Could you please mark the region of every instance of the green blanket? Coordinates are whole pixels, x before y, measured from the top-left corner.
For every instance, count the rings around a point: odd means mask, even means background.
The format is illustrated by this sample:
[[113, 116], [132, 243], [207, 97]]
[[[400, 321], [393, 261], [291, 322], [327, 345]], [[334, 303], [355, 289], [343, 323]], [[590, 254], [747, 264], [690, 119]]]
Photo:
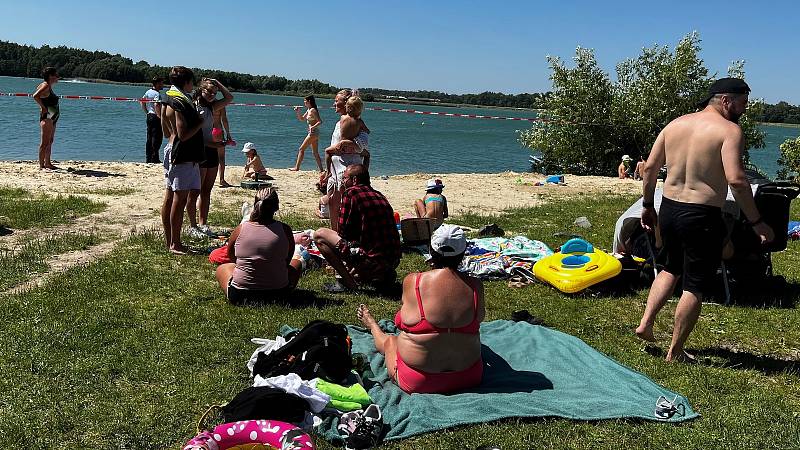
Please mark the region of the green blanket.
[[[576, 337], [551, 329], [526, 323], [500, 320], [481, 324], [481, 336], [485, 368], [482, 384], [466, 392], [448, 395], [403, 393], [388, 377], [383, 356], [377, 353], [370, 334], [361, 328], [349, 327], [354, 351], [368, 354], [374, 375], [374, 385], [365, 380], [370, 396], [383, 412], [385, 440], [394, 440], [460, 425], [480, 423], [514, 417], [560, 417], [578, 420], [632, 418], [658, 421], [654, 414], [657, 399], [663, 395], [672, 400], [676, 394], [658, 385], [647, 377], [618, 363], [592, 348]], [[316, 431], [331, 442], [341, 442], [336, 432], [337, 419], [327, 419]], [[699, 417], [680, 394], [676, 403], [686, 408], [683, 415], [677, 414], [668, 421], [677, 422]], [[388, 332], [397, 332], [392, 322], [382, 321], [381, 326]]]

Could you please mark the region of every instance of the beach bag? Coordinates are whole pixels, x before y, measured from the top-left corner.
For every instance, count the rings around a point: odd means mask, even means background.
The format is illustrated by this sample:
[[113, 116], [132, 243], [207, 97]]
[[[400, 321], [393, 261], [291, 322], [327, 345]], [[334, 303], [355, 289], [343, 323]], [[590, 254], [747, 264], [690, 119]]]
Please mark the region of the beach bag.
[[409, 218], [401, 220], [400, 225], [401, 234], [404, 244], [413, 246], [420, 245], [429, 245], [433, 230], [433, 221], [429, 218]]
[[247, 420], [263, 420], [270, 419], [293, 423], [303, 421], [306, 413], [310, 408], [307, 401], [298, 396], [284, 392], [283, 390], [271, 387], [249, 387], [238, 394], [226, 405], [222, 407], [223, 421], [228, 422], [235, 422]]
[[320, 378], [333, 383], [342, 384], [348, 377], [352, 368], [351, 343], [345, 326], [321, 320], [311, 322], [298, 332], [294, 332], [287, 336], [290, 340], [280, 348], [267, 354], [263, 352], [259, 353], [253, 369], [253, 376], [259, 375], [263, 378], [267, 378], [295, 373], [305, 380]]

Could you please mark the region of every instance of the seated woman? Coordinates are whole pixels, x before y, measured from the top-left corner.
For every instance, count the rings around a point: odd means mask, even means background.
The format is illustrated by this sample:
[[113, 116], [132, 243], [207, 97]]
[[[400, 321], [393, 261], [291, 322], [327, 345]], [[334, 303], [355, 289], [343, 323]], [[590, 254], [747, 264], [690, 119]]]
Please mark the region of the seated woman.
[[426, 193], [423, 198], [415, 201], [415, 211], [418, 218], [430, 218], [433, 222], [433, 229], [437, 229], [449, 215], [446, 198], [442, 193], [444, 186], [440, 179], [428, 179], [426, 186]]
[[480, 384], [483, 372], [479, 326], [485, 315], [483, 286], [481, 281], [461, 273], [457, 270], [466, 248], [466, 241], [462, 230], [452, 225], [441, 225], [433, 235], [431, 242], [433, 270], [422, 273], [410, 274], [404, 279], [402, 305], [395, 318], [395, 322], [401, 333], [396, 336], [384, 334], [364, 304], [359, 306], [358, 317], [372, 333], [377, 350], [385, 355], [388, 373], [401, 389], [409, 393], [446, 393], [467, 389]]
[[280, 297], [292, 291], [300, 278], [302, 262], [293, 258], [295, 251], [295, 244], [292, 230], [289, 226], [274, 219], [274, 214], [278, 211], [279, 202], [276, 190], [272, 187], [259, 190], [256, 194], [253, 208], [248, 221], [244, 221], [234, 229], [228, 242], [228, 257], [236, 263], [221, 264], [216, 271], [217, 281], [231, 303], [240, 304], [251, 302], [262, 302]]

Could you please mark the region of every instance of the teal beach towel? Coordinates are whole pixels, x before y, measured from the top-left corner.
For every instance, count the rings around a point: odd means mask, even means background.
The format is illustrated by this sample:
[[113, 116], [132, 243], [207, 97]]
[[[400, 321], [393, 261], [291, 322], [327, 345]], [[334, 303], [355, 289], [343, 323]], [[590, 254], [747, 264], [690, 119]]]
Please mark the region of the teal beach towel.
[[[676, 403], [684, 414], [678, 413], [668, 420], [659, 420], [654, 413], [657, 400], [662, 395], [672, 400], [676, 394], [660, 386], [644, 375], [622, 365], [595, 350], [578, 338], [555, 330], [526, 323], [500, 320], [481, 324], [481, 336], [484, 373], [481, 385], [467, 391], [448, 395], [430, 394], [408, 394], [402, 391], [389, 379], [382, 356], [376, 350], [370, 333], [361, 328], [349, 327], [354, 352], [367, 353], [374, 378], [364, 381], [370, 396], [383, 412], [385, 440], [396, 440], [460, 425], [489, 422], [505, 418], [560, 417], [577, 420], [596, 420], [626, 418], [671, 422], [680, 422], [698, 417], [683, 396], [678, 395]], [[335, 429], [339, 419], [328, 419], [316, 429], [318, 433], [332, 442], [341, 442]], [[384, 320], [380, 325], [388, 332], [396, 332], [394, 324]]]

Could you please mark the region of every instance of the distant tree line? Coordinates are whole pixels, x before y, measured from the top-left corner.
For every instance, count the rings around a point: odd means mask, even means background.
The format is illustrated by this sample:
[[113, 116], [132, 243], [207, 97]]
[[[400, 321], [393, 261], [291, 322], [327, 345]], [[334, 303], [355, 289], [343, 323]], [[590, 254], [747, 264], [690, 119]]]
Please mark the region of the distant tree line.
[[[0, 40], [0, 75], [38, 78], [46, 65], [56, 67], [63, 78], [81, 78], [133, 83], [147, 83], [155, 76], [166, 77], [170, 68], [150, 64], [146, 61], [134, 61], [121, 55], [98, 51], [90, 51], [62, 46], [54, 47], [47, 46], [35, 47]], [[317, 80], [292, 80], [276, 75], [255, 75], [224, 71], [193, 68], [197, 77], [213, 77], [235, 91], [298, 94], [306, 95], [310, 93], [323, 96], [336, 94], [339, 88]], [[475, 94], [456, 95], [433, 91], [404, 91], [373, 89], [361, 89], [362, 96], [369, 101], [388, 95], [432, 99], [448, 103], [509, 107], [534, 108], [542, 106], [543, 94], [524, 94], [512, 95], [490, 92]]]
[[764, 107], [763, 113], [756, 119], [761, 122], [779, 123], [800, 124], [800, 106], [791, 105], [784, 101], [782, 101], [774, 105], [767, 104]]
[[525, 93], [513, 95], [496, 92], [485, 92], [478, 94], [449, 94], [438, 91], [413, 91], [391, 90], [375, 88], [358, 89], [364, 99], [380, 99], [380, 97], [403, 97], [410, 100], [414, 99], [419, 100], [426, 99], [435, 100], [444, 103], [476, 105], [515, 108], [542, 108], [549, 93]]
[[[99, 51], [90, 51], [62, 46], [56, 47], [43, 46], [39, 48], [4, 41], [0, 41], [0, 75], [39, 78], [43, 68], [47, 66], [56, 67], [63, 78], [82, 78], [134, 83], [146, 83], [156, 76], [167, 77], [170, 67], [151, 65], [146, 61], [139, 61], [135, 63], [130, 59], [120, 55]], [[338, 89], [334, 86], [315, 80], [292, 80], [279, 76], [252, 75], [226, 71], [193, 68], [197, 77], [215, 77], [228, 87], [237, 91], [250, 92], [267, 92], [334, 94]]]

